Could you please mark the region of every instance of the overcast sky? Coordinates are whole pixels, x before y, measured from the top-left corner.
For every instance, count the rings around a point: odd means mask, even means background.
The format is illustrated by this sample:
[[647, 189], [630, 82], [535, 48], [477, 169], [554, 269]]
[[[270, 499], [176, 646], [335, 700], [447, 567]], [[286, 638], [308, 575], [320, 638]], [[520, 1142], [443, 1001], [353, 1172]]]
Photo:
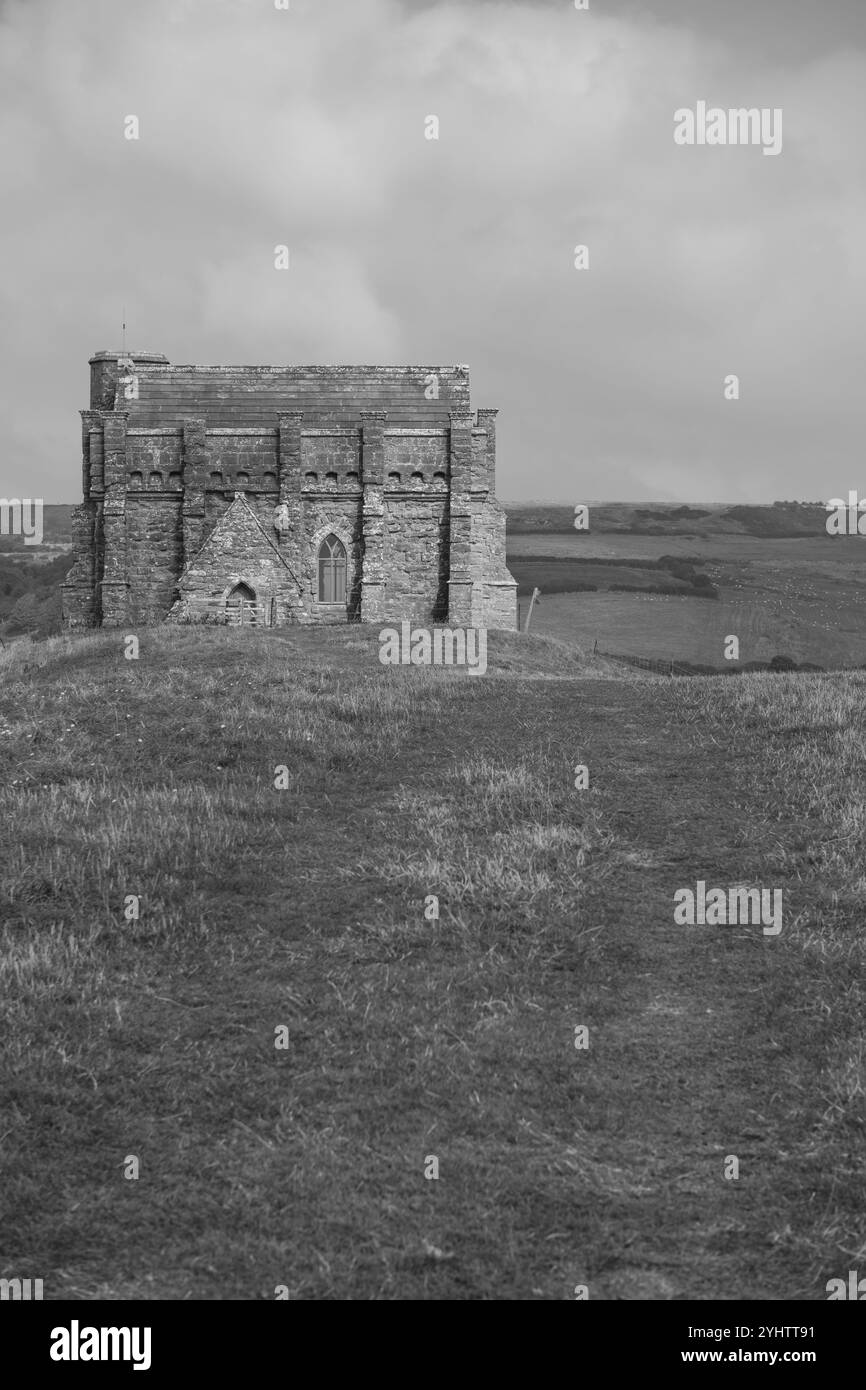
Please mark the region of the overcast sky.
[[[866, 302], [866, 0], [592, 0], [584, 13], [570, 0], [434, 3], [417, 0], [293, 0], [287, 13], [268, 0], [0, 0], [0, 348], [0, 495], [80, 501], [80, 409], [88, 405], [90, 353], [120, 345], [121, 305], [126, 304], [127, 344], [184, 363], [470, 363], [473, 405], [500, 407], [498, 493], [502, 499], [751, 501], [866, 493], [863, 336]], [[702, 100], [719, 107], [783, 108], [783, 150], [776, 158], [753, 146], [676, 146], [673, 112]], [[274, 270], [274, 245], [290, 246], [290, 270]], [[740, 401], [724, 400], [726, 374], [740, 376]], [[124, 117], [139, 117], [140, 140], [124, 139]], [[589, 246], [589, 270], [574, 269], [574, 247]], [[425, 140], [426, 116], [439, 117], [440, 139]]]

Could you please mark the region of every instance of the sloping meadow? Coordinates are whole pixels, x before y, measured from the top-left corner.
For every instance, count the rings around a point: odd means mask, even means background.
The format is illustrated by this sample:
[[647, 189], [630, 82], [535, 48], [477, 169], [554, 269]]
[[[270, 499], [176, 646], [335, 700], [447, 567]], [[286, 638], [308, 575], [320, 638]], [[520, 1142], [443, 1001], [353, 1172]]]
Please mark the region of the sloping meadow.
[[[670, 925], [668, 857], [688, 857], [693, 824], [676, 805], [650, 844], [640, 806], [657, 801], [663, 741], [703, 795], [703, 758], [742, 757], [755, 774], [738, 812], [743, 844], [760, 842], [764, 882], [782, 882], [793, 909], [766, 965], [760, 1001], [751, 986], [730, 999], [749, 1025], [785, 1039], [779, 1075], [754, 1074], [757, 1105], [789, 1085], [792, 1130], [778, 1145], [807, 1184], [817, 1164], [828, 1190], [800, 1229], [785, 1233], [784, 1202], [768, 1215], [780, 1288], [863, 1252], [862, 1198], [864, 941], [863, 676], [621, 681], [555, 644], [509, 637], [493, 645], [489, 675], [380, 667], [371, 631], [326, 633], [144, 631], [138, 660], [125, 660], [119, 634], [67, 639], [0, 652], [0, 966], [6, 1219], [2, 1275], [46, 1279], [46, 1297], [274, 1298], [277, 1287], [301, 1298], [564, 1298], [584, 1278], [597, 1296], [618, 1296], [610, 1261], [636, 1221], [649, 1248], [676, 1215], [659, 1220], [668, 1159], [646, 1144], [657, 1060], [633, 1006], [638, 991], [665, 990], [672, 961], [687, 972], [691, 946]], [[647, 1272], [620, 1271], [649, 1297], [696, 1296], [675, 1265], [646, 1284]], [[759, 1296], [766, 1251], [744, 1222], [742, 1268]], [[588, 1017], [608, 1040], [581, 1061], [573, 1037]], [[695, 1091], [714, 1106], [712, 1047]], [[624, 872], [637, 883], [638, 908], [620, 911]], [[699, 1002], [716, 987], [706, 964], [692, 986]], [[590, 789], [575, 790], [576, 763], [591, 764]], [[677, 1028], [674, 1005], [657, 1027]], [[731, 1036], [755, 1043], [741, 1020]]]
[[[142, 634], [140, 656], [126, 661], [122, 636], [108, 634], [20, 646], [4, 654], [0, 700], [0, 815], [3, 871], [0, 892], [0, 990], [5, 1018], [5, 1140], [16, 1214], [6, 1247], [59, 1294], [124, 1297], [156, 1287], [158, 1296], [270, 1296], [282, 1277], [298, 1292], [321, 1286], [315, 1225], [339, 1198], [349, 1149], [373, 1166], [370, 1124], [389, 1085], [390, 1167], [405, 1160], [417, 1185], [425, 1125], [413, 1083], [399, 1080], [414, 1039], [428, 1037], [431, 1079], [446, 1083], [465, 1007], [483, 1030], [520, 1009], [535, 1058], [541, 1007], [512, 975], [517, 954], [581, 957], [589, 938], [576, 917], [585, 856], [597, 832], [591, 815], [577, 826], [561, 767], [465, 755], [488, 720], [486, 705], [497, 678], [379, 666], [371, 633], [308, 634], [276, 642], [264, 634], [166, 631]], [[284, 1162], [308, 1193], [309, 1238], [299, 1265], [272, 1251], [275, 1214], [283, 1210]], [[382, 1267], [387, 1286], [404, 1256], [435, 1270], [417, 1212]], [[367, 1289], [369, 1255], [339, 1252], [333, 1285]], [[524, 664], [544, 680], [558, 674], [539, 643]], [[502, 667], [520, 672], [518, 645], [504, 640]], [[275, 1049], [275, 1030], [289, 1023], [291, 1062]], [[121, 1246], [140, 1250], [139, 1273], [123, 1272]], [[249, 1248], [256, 1275], [240, 1271], [237, 1251]], [[424, 916], [428, 894], [442, 899], [436, 918]], [[131, 1157], [140, 1160], [140, 1187], [124, 1169]], [[361, 1056], [348, 1041], [364, 1018]], [[431, 1030], [432, 985], [442, 993]], [[287, 1097], [286, 1075], [306, 1077]], [[275, 1135], [287, 1141], [275, 1169]], [[249, 1193], [259, 1205], [250, 1225]]]

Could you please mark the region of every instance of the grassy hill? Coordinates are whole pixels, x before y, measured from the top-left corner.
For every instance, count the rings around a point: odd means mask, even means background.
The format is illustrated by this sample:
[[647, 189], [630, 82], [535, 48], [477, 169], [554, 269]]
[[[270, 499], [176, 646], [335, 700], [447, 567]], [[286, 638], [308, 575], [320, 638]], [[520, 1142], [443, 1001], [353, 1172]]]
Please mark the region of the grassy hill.
[[[825, 1283], [863, 1262], [864, 1002], [864, 675], [670, 680], [622, 676], [553, 641], [494, 635], [486, 677], [379, 666], [375, 631], [164, 629], [141, 632], [140, 660], [125, 661], [120, 633], [20, 644], [0, 654], [0, 981], [6, 1054], [2, 1082], [5, 1211], [0, 1276], [44, 1277], [46, 1298], [272, 1299], [278, 1285], [298, 1299], [571, 1299], [581, 1283], [593, 1299], [825, 1299]], [[784, 889], [784, 930], [770, 939], [757, 927], [677, 927], [672, 893], [698, 880]], [[575, 764], [589, 765], [590, 790], [574, 790]], [[730, 1154], [739, 1157], [739, 1178], [724, 1180]], [[439, 898], [439, 920], [424, 917], [430, 894]], [[589, 1027], [588, 1050], [574, 1047], [579, 1026]]]

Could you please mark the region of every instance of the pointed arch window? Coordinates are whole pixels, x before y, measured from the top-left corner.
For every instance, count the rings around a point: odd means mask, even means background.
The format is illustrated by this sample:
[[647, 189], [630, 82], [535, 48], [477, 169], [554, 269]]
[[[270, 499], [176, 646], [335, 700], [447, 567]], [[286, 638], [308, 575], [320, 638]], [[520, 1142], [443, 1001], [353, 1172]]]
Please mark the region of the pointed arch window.
[[346, 602], [346, 548], [336, 535], [330, 534], [323, 539], [318, 552], [318, 601], [324, 603], [341, 604]]

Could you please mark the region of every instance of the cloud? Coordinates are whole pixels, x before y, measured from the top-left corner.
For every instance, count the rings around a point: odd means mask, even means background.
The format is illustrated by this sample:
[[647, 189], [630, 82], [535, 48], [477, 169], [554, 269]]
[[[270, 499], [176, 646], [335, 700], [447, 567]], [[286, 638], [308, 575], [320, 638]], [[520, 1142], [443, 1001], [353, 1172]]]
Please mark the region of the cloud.
[[[0, 161], [6, 207], [0, 301], [4, 323], [1, 494], [76, 500], [80, 488], [78, 409], [87, 405], [88, 355], [117, 343], [125, 304], [131, 344], [183, 361], [470, 361], [475, 404], [500, 406], [500, 495], [767, 499], [843, 492], [859, 484], [858, 337], [866, 308], [864, 170], [866, 59], [861, 51], [744, 59], [717, 29], [657, 22], [637, 8], [622, 13], [523, 3], [409, 5], [393, 0], [294, 0], [288, 13], [254, 0], [156, 0], [130, 8], [105, 0], [27, 0], [0, 9], [0, 121], [10, 135]], [[784, 107], [784, 151], [773, 161], [752, 148], [677, 148], [672, 140], [673, 110], [697, 102]], [[741, 401], [724, 403], [721, 382], [729, 371], [741, 376]], [[291, 270], [273, 270], [273, 247], [290, 246]], [[577, 243], [590, 246], [590, 271], [573, 269]], [[140, 118], [141, 140], [123, 140], [127, 114]], [[424, 120], [440, 119], [440, 140], [424, 140]]]

